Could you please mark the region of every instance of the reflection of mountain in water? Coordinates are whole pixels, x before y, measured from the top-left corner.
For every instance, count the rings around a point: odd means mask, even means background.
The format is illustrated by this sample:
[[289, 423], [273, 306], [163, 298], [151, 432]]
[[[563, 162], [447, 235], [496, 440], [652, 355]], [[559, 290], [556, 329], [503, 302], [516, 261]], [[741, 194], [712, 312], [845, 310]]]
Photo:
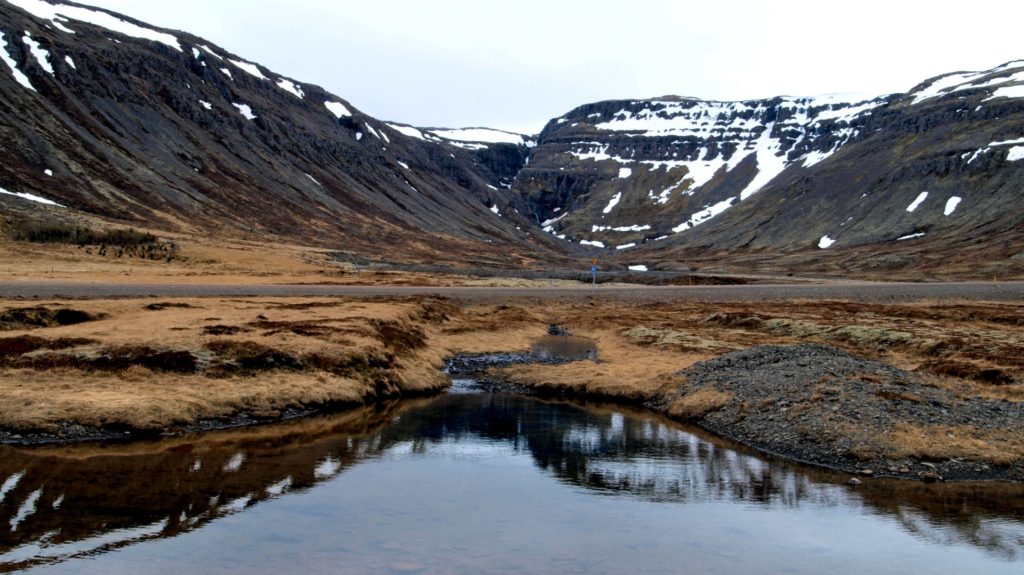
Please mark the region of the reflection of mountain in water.
[[895, 518], [915, 534], [941, 544], [967, 543], [1010, 558], [1024, 553], [1024, 490], [1018, 486], [923, 485], [872, 480], [856, 491], [836, 483], [837, 476], [814, 472], [729, 449], [655, 417], [505, 395], [463, 394], [398, 403], [280, 425], [148, 443], [29, 449], [0, 448], [0, 572], [105, 550], [152, 538], [173, 536], [282, 494], [307, 489], [364, 460], [400, 448], [428, 454], [434, 446], [486, 439], [532, 455], [538, 467], [568, 484], [606, 495], [626, 495], [654, 501], [694, 502], [741, 501], [768, 506], [826, 505], [850, 507], [854, 513], [876, 513]]

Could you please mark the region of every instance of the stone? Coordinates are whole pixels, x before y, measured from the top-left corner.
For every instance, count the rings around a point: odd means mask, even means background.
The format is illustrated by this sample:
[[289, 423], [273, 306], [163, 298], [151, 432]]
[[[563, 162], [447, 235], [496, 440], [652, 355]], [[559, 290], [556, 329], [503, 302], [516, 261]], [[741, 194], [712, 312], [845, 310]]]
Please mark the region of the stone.
[[850, 478], [846, 484], [854, 486], [862, 484], [862, 482], [860, 479], [853, 477], [855, 478]]

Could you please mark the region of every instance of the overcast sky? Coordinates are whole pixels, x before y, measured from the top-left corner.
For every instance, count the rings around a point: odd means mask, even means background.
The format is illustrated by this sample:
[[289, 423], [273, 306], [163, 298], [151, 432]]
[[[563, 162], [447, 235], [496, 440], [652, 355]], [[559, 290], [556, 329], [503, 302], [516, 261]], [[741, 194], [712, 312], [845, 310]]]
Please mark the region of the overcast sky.
[[926, 78], [951, 71], [987, 69], [1024, 56], [1020, 28], [1024, 18], [1024, 1], [995, 1], [803, 0], [634, 0], [628, 1], [494, 0], [84, 0], [159, 26], [189, 31], [278, 73], [322, 86], [374, 117], [422, 126], [445, 127], [483, 126], [537, 133], [546, 121], [582, 104], [607, 99], [655, 97], [669, 94], [726, 100], [848, 92], [875, 94], [905, 91]]

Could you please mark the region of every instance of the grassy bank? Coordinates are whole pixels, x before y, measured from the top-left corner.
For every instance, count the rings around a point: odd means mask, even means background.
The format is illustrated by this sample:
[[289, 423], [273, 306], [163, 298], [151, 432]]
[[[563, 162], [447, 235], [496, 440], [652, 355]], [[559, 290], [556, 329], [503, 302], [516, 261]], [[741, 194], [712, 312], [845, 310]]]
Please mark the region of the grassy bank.
[[[837, 448], [819, 456], [853, 468], [901, 467], [898, 461], [941, 462], [953, 460], [1008, 469], [1024, 460], [1024, 429], [1010, 425], [993, 431], [991, 424], [1024, 402], [1024, 305], [1004, 303], [851, 304], [846, 302], [652, 303], [606, 300], [551, 301], [519, 300], [499, 304], [450, 301], [434, 298], [356, 300], [348, 298], [182, 298], [0, 302], [0, 426], [8, 436], [43, 432], [71, 440], [96, 429], [128, 429], [153, 432], [187, 428], [202, 422], [267, 421], [326, 407], [357, 406], [383, 398], [433, 392], [449, 384], [441, 369], [443, 358], [457, 354], [527, 350], [554, 323], [597, 342], [599, 359], [558, 365], [519, 365], [496, 368], [492, 376], [544, 393], [640, 404], [770, 451], [801, 458], [786, 447], [820, 436], [835, 437]], [[765, 385], [736, 376], [716, 379], [691, 370], [712, 361], [732, 362], [731, 355], [760, 346], [821, 344], [876, 364], [854, 364], [830, 354], [795, 379], [799, 385]], [[782, 367], [741, 358], [748, 370], [765, 369], [770, 378]], [[989, 416], [977, 406], [996, 405]], [[776, 423], [789, 434], [770, 433]], [[860, 413], [881, 414], [876, 421]]]

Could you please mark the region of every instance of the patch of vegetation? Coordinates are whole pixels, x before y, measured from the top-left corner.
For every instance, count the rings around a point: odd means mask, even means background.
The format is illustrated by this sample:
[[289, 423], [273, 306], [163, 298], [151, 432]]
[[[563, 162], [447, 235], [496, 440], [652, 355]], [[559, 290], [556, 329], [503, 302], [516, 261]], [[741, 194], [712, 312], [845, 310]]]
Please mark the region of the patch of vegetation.
[[66, 308], [52, 309], [41, 306], [35, 306], [24, 308], [8, 308], [0, 313], [0, 330], [30, 329], [35, 328], [72, 325], [102, 319], [101, 315], [90, 314], [84, 311]]
[[252, 341], [219, 340], [207, 343], [205, 347], [218, 355], [219, 361], [210, 367], [209, 374], [216, 376], [243, 371], [261, 371], [277, 369], [303, 369], [304, 365], [301, 359], [286, 352]]
[[[37, 369], [74, 369], [98, 371], [122, 371], [137, 365], [155, 371], [182, 373], [192, 373], [197, 371], [197, 358], [188, 351], [180, 350], [159, 350], [146, 346], [118, 346], [105, 348], [97, 354], [49, 353], [27, 357], [23, 355], [5, 362], [12, 367]], [[32, 338], [33, 341], [22, 342], [23, 345], [35, 346], [34, 350], [43, 349], [62, 349], [95, 342], [87, 339], [69, 339], [36, 341], [42, 338]]]
[[157, 302], [155, 303], [147, 304], [145, 307], [146, 310], [153, 311], [161, 311], [165, 309], [174, 308], [179, 308], [183, 309], [190, 308], [194, 307], [190, 305], [185, 303], [161, 302]]
[[67, 338], [49, 339], [32, 336], [17, 336], [6, 338], [0, 338], [0, 362], [9, 357], [15, 357], [41, 349], [57, 350], [97, 343], [97, 341], [85, 338]]
[[425, 347], [427, 338], [425, 333], [417, 327], [407, 326], [395, 321], [372, 320], [372, 324], [376, 331], [379, 339], [388, 349], [400, 355], [404, 354], [410, 351]]
[[686, 420], [698, 419], [709, 413], [719, 410], [728, 404], [734, 397], [734, 393], [713, 389], [704, 388], [687, 394], [669, 404], [666, 411], [669, 416], [677, 419]]
[[157, 243], [157, 237], [151, 234], [130, 229], [97, 230], [90, 228], [57, 223], [34, 223], [23, 224], [14, 228], [13, 235], [15, 240], [37, 243], [56, 243], [75, 244], [80, 246], [89, 245], [108, 245], [126, 247]]
[[165, 259], [169, 261], [175, 257], [175, 248], [173, 244], [161, 242], [153, 234], [132, 229], [116, 229], [102, 230], [62, 223], [23, 223], [14, 226], [11, 232], [13, 240], [37, 243], [60, 244], [69, 244], [81, 247], [91, 246], [86, 249], [87, 253], [92, 253], [92, 246], [98, 246], [97, 254], [105, 257], [109, 253], [118, 257], [124, 256], [155, 260]]
[[203, 331], [203, 335], [233, 335], [245, 331], [249, 331], [248, 329], [237, 326], [232, 326], [219, 324], [217, 325], [204, 326]]

